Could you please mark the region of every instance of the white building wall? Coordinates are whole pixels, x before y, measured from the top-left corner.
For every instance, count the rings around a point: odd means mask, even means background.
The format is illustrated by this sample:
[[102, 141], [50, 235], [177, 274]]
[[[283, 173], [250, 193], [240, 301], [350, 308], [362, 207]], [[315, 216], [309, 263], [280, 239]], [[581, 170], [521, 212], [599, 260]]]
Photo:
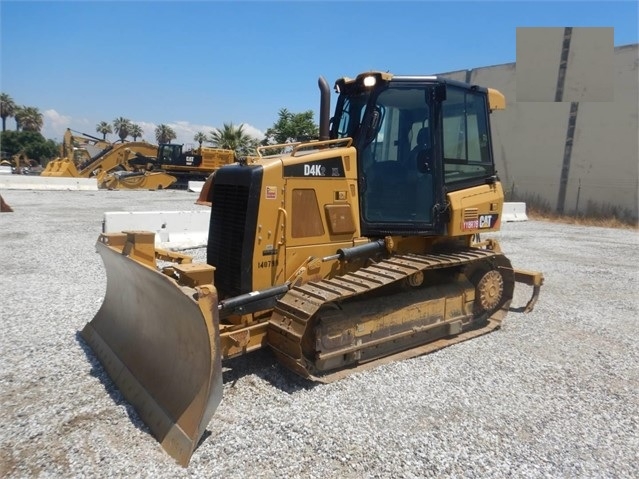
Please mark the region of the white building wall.
[[[611, 75], [613, 87], [612, 101], [577, 102], [577, 113], [563, 206], [565, 213], [596, 213], [613, 214], [627, 218], [639, 219], [639, 45], [634, 44], [614, 48], [614, 70]], [[507, 106], [505, 110], [492, 113], [493, 144], [497, 169], [507, 194], [514, 190], [514, 199], [521, 199], [557, 210], [560, 202], [560, 191], [571, 102], [519, 101], [516, 63], [474, 69], [469, 72], [452, 72], [441, 75], [458, 80], [469, 78], [471, 83], [498, 89], [506, 96]], [[583, 86], [570, 71], [570, 63], [566, 74], [571, 83]], [[557, 59], [562, 46], [558, 43], [556, 55]], [[599, 97], [603, 96], [602, 91], [596, 91]]]

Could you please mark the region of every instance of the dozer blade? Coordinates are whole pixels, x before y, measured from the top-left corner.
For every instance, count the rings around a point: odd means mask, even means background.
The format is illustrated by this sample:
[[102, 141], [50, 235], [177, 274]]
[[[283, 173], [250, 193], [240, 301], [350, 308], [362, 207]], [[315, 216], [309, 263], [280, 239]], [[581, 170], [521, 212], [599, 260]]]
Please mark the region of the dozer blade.
[[0, 212], [13, 212], [13, 210], [10, 205], [6, 203], [3, 199], [1, 195], [0, 196]]
[[107, 272], [107, 288], [104, 302], [94, 319], [86, 325], [81, 334], [91, 347], [109, 375], [125, 397], [133, 406], [165, 450], [183, 466], [187, 466], [201, 436], [220, 402], [222, 395], [222, 378], [216, 291], [212, 285], [199, 286], [194, 289], [180, 286], [174, 279], [125, 255], [128, 247], [121, 251], [105, 243], [102, 236], [96, 247], [102, 258]]
[[211, 189], [214, 178], [214, 173], [212, 173], [207, 179], [204, 184], [195, 203], [195, 204], [212, 207], [212, 204], [210, 198]]

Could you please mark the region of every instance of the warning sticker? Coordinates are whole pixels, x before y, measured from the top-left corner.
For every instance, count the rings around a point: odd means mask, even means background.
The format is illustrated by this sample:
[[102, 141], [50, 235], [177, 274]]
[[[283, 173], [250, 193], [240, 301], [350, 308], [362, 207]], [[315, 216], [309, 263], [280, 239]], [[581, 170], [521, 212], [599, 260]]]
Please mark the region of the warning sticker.
[[277, 187], [273, 186], [266, 186], [266, 189], [265, 198], [269, 200], [273, 200], [277, 199]]

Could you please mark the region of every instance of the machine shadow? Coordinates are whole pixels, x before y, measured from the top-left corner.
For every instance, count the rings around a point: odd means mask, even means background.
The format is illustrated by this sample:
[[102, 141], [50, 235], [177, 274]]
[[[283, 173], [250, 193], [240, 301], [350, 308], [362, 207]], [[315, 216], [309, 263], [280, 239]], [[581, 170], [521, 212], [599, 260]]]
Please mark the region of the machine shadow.
[[[254, 375], [287, 394], [292, 394], [298, 391], [312, 389], [319, 384], [303, 378], [279, 364], [273, 353], [268, 348], [260, 350], [231, 359], [224, 360], [222, 364], [223, 376], [223, 383], [234, 387], [236, 382], [244, 377]], [[111, 379], [91, 348], [82, 337], [80, 331], [76, 331], [75, 337], [76, 341], [84, 353], [91, 367], [89, 374], [97, 378], [101, 383], [113, 402], [117, 405], [124, 407], [130, 420], [137, 428], [153, 437], [151, 430], [142, 421], [132, 405], [125, 398]], [[207, 429], [198, 443], [198, 447], [212, 433]]]
[[280, 364], [271, 350], [267, 348], [264, 348], [235, 358], [225, 360], [222, 362], [223, 374], [223, 382], [226, 384], [230, 383], [232, 388], [238, 380], [246, 376], [254, 375], [270, 384], [276, 388], [286, 393], [291, 394], [301, 390], [311, 390], [319, 384], [312, 381], [301, 377], [289, 370]]

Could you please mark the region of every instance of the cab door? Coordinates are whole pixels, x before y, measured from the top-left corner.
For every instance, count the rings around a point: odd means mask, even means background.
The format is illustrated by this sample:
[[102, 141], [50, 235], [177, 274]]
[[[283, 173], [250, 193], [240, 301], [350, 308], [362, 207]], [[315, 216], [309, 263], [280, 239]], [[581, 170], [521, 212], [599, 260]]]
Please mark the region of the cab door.
[[363, 122], [362, 137], [358, 138], [360, 154], [359, 165], [362, 173], [360, 184], [362, 234], [373, 236], [392, 234], [430, 235], [442, 233], [443, 225], [438, 215], [441, 193], [441, 168], [438, 159], [437, 120], [435, 114], [436, 110], [432, 108], [434, 83], [391, 82], [389, 87], [381, 91], [375, 99], [375, 104], [369, 106]]

